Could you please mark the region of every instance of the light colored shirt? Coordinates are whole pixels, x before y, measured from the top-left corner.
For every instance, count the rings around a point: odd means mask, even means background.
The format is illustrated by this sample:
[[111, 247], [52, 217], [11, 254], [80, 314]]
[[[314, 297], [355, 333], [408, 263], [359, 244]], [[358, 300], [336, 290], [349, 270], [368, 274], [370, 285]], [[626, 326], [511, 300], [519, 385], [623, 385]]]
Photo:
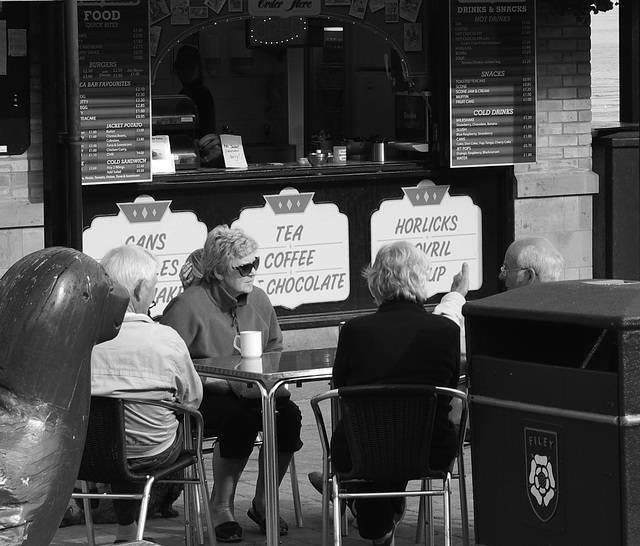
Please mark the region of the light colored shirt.
[[466, 352], [466, 337], [464, 317], [462, 313], [462, 308], [466, 301], [465, 297], [458, 292], [452, 291], [443, 296], [440, 303], [434, 309], [433, 314], [445, 316], [460, 326], [460, 341], [461, 355], [465, 358]]
[[[185, 343], [178, 333], [170, 327], [158, 324], [145, 315], [127, 312], [120, 331], [114, 339], [95, 346], [92, 353], [91, 395], [130, 399], [163, 400], [175, 402], [197, 410], [202, 399], [202, 383], [195, 369]], [[164, 408], [125, 402], [125, 423], [128, 458], [136, 458], [157, 455], [169, 448], [175, 438], [178, 422], [174, 413]]]

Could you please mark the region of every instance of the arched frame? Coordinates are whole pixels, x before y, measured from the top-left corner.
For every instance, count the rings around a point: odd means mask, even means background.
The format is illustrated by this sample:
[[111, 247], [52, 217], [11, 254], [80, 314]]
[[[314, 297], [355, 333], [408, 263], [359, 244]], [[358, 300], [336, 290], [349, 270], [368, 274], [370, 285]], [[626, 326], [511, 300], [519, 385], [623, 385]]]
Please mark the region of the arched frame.
[[[412, 81], [416, 79], [427, 80], [427, 84], [429, 79], [428, 64], [427, 18], [425, 15], [426, 7], [422, 6], [417, 14], [416, 24], [421, 25], [422, 35], [422, 46], [420, 51], [405, 51], [404, 44], [405, 25], [412, 23], [401, 18], [398, 22], [389, 23], [385, 22], [384, 9], [374, 12], [367, 11], [362, 20], [348, 15], [349, 6], [323, 6], [319, 13], [310, 15], [309, 18], [325, 19], [348, 25], [358, 25], [372, 32], [390, 44], [397, 52], [401, 60], [402, 68], [405, 78]], [[151, 78], [154, 83], [157, 69], [163, 59], [172, 49], [176, 45], [191, 35], [204, 29], [230, 22], [248, 19], [254, 16], [245, 9], [243, 12], [230, 13], [225, 10], [218, 14], [208, 9], [208, 19], [195, 19], [188, 25], [172, 25], [170, 16], [153, 25], [159, 27], [159, 38], [157, 46], [157, 55], [151, 59]]]

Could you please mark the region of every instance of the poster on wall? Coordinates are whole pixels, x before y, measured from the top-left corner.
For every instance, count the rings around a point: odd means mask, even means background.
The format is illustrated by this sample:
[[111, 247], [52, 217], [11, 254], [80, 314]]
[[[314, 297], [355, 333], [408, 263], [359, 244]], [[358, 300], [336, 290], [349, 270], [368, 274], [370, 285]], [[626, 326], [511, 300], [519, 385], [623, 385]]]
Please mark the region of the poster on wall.
[[151, 132], [149, 46], [149, 8], [146, 2], [91, 2], [78, 1], [80, 125], [81, 129], [81, 171], [83, 184], [98, 184], [147, 181], [151, 180]]
[[120, 212], [114, 216], [99, 216], [93, 219], [89, 227], [83, 232], [83, 251], [98, 261], [112, 248], [126, 244], [135, 244], [143, 247], [152, 252], [159, 261], [158, 281], [154, 300], [156, 304], [152, 311], [153, 315], [161, 315], [167, 304], [183, 290], [179, 275], [180, 269], [191, 252], [203, 246], [208, 232], [206, 224], [198, 220], [194, 212], [187, 211], [173, 212], [170, 207], [171, 200], [156, 200], [148, 195], [140, 195], [132, 202], [122, 202], [116, 203]]
[[29, 4], [21, 2], [0, 2], [0, 156], [22, 154], [31, 146], [31, 131], [30, 127], [31, 113], [30, 70], [31, 56], [29, 40], [30, 31]]
[[263, 207], [245, 208], [231, 227], [240, 227], [259, 242], [258, 256], [262, 260], [254, 283], [267, 293], [273, 305], [293, 309], [303, 304], [343, 301], [349, 297], [350, 290], [349, 263], [349, 235], [348, 218], [332, 203], [313, 203], [313, 192], [300, 193], [292, 188], [285, 188], [279, 194], [263, 196], [266, 203]]
[[450, 167], [463, 167], [536, 163], [536, 75], [535, 0], [517, 0], [498, 2], [491, 0], [450, 0], [450, 37], [449, 41], [451, 130], [450, 135]]
[[383, 201], [379, 209], [371, 215], [371, 256], [372, 262], [381, 246], [395, 241], [404, 240], [413, 244], [427, 254], [431, 264], [429, 283], [429, 296], [448, 292], [455, 274], [460, 271], [464, 262], [468, 262], [470, 277], [470, 290], [476, 290], [482, 287], [482, 251], [481, 210], [468, 196], [450, 196], [447, 185], [435, 185], [431, 180], [423, 180], [414, 187], [403, 187], [404, 196], [401, 200], [391, 199]]

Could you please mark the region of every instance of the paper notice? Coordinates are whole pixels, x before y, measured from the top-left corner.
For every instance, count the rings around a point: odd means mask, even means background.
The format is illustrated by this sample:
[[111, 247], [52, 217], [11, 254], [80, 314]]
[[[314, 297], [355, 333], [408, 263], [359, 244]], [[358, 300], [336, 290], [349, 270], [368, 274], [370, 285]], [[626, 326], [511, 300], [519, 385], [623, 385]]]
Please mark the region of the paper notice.
[[243, 147], [241, 135], [220, 134], [220, 139], [225, 165], [228, 168], [247, 168], [247, 163]]

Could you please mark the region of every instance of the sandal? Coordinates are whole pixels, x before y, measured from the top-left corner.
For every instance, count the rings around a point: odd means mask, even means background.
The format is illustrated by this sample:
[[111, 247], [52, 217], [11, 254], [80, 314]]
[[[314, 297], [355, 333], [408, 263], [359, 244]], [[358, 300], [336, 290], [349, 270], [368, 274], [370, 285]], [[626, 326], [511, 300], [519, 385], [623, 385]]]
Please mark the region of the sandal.
[[[266, 535], [266, 518], [260, 515], [257, 511], [255, 507], [255, 498], [252, 502], [252, 506], [247, 513], [248, 517], [258, 525], [262, 533]], [[288, 533], [288, 525], [280, 516], [279, 521], [279, 532], [280, 536], [286, 536]]]
[[242, 541], [242, 528], [237, 522], [233, 521], [228, 521], [215, 526], [215, 532], [217, 541], [225, 543], [236, 543]]

